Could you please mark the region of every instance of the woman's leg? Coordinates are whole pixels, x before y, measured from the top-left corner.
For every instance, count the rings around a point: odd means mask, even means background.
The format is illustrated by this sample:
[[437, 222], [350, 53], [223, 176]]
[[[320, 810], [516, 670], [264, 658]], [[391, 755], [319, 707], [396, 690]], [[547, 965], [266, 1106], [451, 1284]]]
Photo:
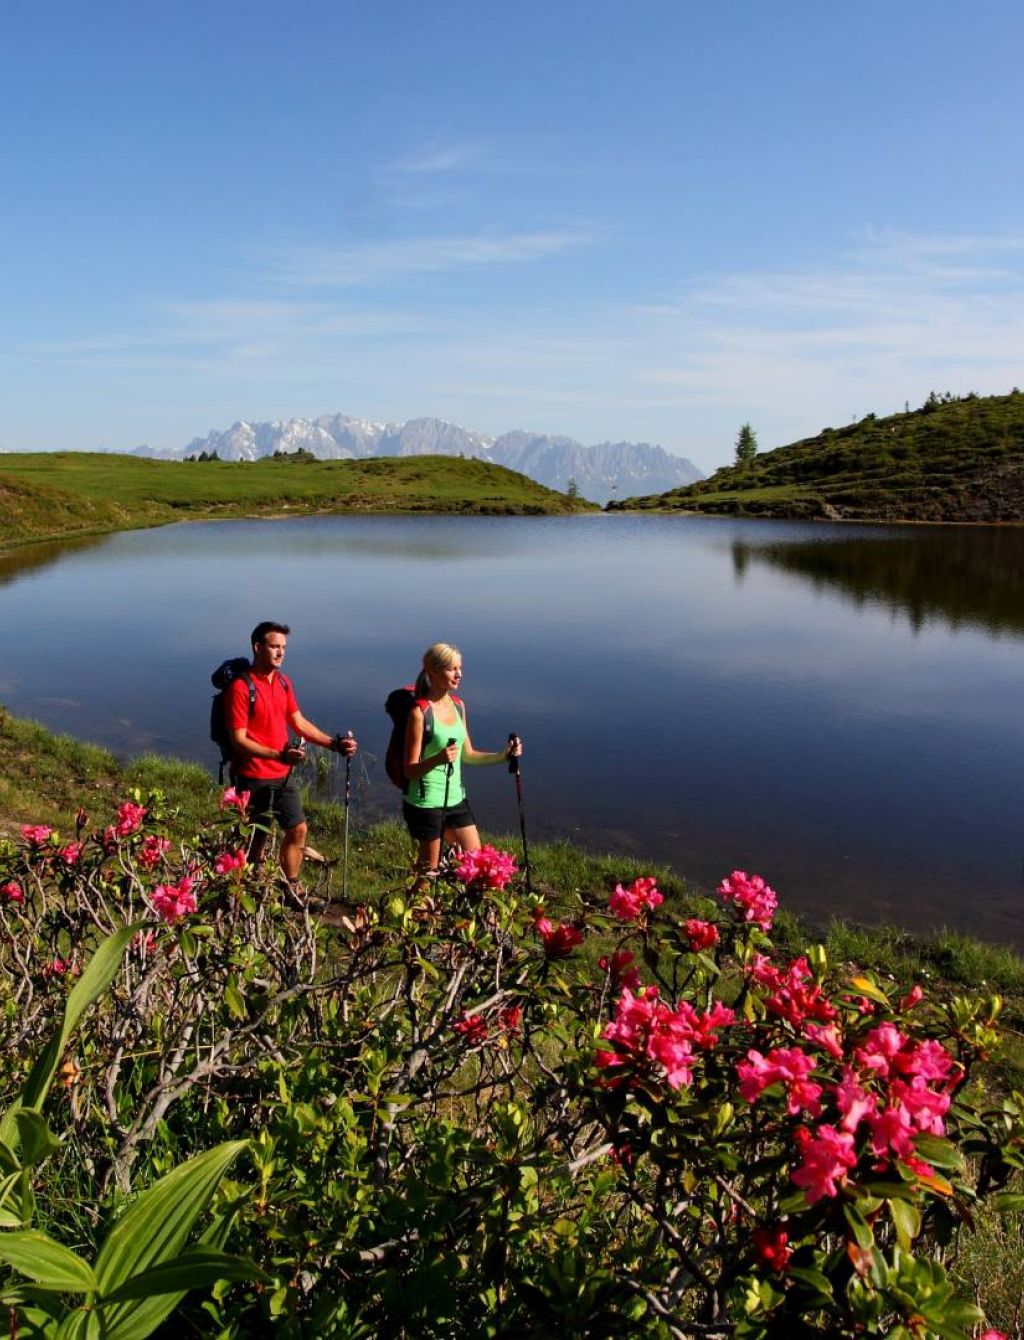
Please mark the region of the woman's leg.
[[438, 836], [438, 838], [418, 840], [418, 850], [415, 865], [416, 875], [421, 876], [436, 873], [440, 856], [441, 840]]
[[478, 851], [482, 845], [476, 824], [454, 830], [454, 837], [456, 845], [464, 851]]

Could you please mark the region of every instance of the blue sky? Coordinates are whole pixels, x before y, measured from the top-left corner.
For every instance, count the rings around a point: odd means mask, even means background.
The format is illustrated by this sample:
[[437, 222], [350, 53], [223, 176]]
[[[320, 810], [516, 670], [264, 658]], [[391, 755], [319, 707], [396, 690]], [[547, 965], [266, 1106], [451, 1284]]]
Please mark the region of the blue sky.
[[930, 390], [1002, 392], [1024, 382], [1024, 194], [1021, 166], [1023, 8], [1017, 0], [867, 0], [855, 6], [767, 0], [472, 3], [172, 0], [160, 5], [0, 0], [0, 449], [175, 447], [230, 422], [338, 412], [387, 421], [431, 414], [492, 435], [520, 427], [584, 440], [654, 440], [709, 470], [729, 459], [739, 424], [752, 422], [763, 450], [861, 415], [919, 404]]

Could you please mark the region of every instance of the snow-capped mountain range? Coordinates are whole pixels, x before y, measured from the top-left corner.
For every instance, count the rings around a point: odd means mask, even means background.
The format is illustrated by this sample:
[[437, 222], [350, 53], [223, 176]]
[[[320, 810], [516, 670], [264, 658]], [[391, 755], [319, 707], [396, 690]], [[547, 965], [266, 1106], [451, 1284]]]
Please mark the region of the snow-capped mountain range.
[[581, 495], [602, 504], [612, 498], [662, 492], [704, 477], [689, 460], [668, 454], [661, 446], [632, 442], [606, 443], [587, 447], [567, 437], [512, 431], [495, 439], [434, 418], [413, 419], [403, 424], [373, 422], [337, 414], [259, 423], [237, 422], [225, 431], [212, 431], [204, 438], [194, 438], [183, 450], [163, 452], [149, 447], [138, 447], [134, 454], [178, 458], [216, 452], [221, 460], [253, 460], [282, 451], [308, 450], [320, 459], [360, 459], [370, 457], [436, 454], [475, 457], [514, 469], [549, 487], [564, 491], [573, 479]]

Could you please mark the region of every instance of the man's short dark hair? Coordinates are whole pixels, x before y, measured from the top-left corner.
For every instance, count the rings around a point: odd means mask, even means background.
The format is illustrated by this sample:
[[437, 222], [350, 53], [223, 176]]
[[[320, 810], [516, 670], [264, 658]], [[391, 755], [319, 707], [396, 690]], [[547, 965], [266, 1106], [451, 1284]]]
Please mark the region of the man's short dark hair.
[[254, 648], [263, 642], [268, 634], [273, 632], [290, 635], [290, 628], [287, 624], [271, 621], [262, 621], [252, 630], [251, 639], [251, 644]]

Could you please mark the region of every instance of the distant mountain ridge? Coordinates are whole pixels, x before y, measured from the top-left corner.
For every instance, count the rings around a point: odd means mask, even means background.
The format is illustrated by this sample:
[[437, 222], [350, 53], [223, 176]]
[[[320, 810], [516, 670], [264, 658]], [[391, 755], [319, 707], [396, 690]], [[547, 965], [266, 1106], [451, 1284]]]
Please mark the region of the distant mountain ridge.
[[401, 423], [382, 423], [336, 414], [267, 422], [238, 421], [225, 431], [212, 430], [205, 438], [196, 437], [180, 452], [160, 452], [148, 447], [137, 448], [133, 454], [177, 458], [215, 452], [221, 460], [254, 460], [280, 452], [307, 450], [320, 459], [360, 459], [390, 456], [444, 455], [472, 457], [511, 468], [548, 487], [564, 492], [573, 479], [581, 496], [600, 503], [639, 492], [660, 492], [694, 482], [704, 477], [691, 461], [670, 454], [657, 444], [622, 442], [585, 446], [568, 437], [512, 431], [495, 439], [436, 418], [420, 418]]

